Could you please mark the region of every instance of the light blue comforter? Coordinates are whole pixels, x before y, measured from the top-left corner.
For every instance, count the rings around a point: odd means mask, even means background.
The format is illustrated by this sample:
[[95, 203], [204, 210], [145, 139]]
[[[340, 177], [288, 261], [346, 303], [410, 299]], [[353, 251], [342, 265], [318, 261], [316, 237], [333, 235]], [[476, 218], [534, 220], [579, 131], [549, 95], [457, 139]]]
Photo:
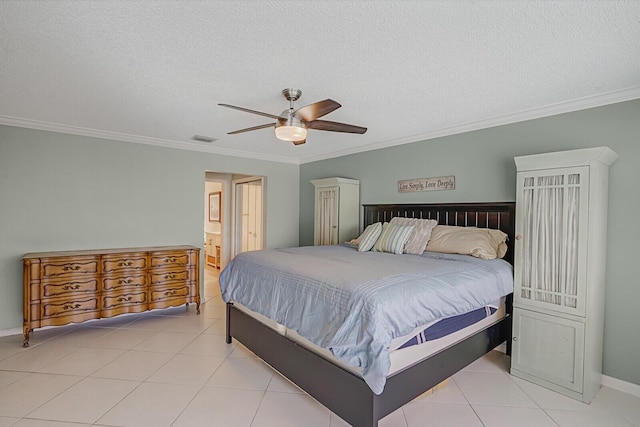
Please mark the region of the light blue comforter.
[[442, 318], [458, 315], [484, 306], [513, 291], [513, 277], [511, 265], [503, 260], [484, 260], [465, 255], [456, 255], [426, 252], [422, 255], [399, 255], [377, 252], [359, 252], [350, 246], [336, 245], [278, 249], [247, 252], [237, 255], [220, 275], [219, 281], [224, 302], [235, 301], [294, 330], [317, 345], [330, 350], [335, 356], [350, 365], [360, 367], [363, 377], [375, 394], [382, 393], [390, 366], [389, 346], [392, 339], [409, 333], [417, 326]]

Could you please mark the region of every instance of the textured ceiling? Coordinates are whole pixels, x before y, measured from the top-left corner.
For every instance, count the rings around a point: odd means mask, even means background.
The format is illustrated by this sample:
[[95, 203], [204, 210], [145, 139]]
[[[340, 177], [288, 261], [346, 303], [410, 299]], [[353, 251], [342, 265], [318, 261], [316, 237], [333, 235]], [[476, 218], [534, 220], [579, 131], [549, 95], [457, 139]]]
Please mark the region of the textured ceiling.
[[[640, 97], [640, 1], [87, 1], [0, 1], [0, 123], [256, 158], [299, 163]], [[216, 106], [222, 102], [279, 115], [288, 105], [280, 91], [288, 86], [303, 90], [297, 107], [331, 97], [343, 107], [322, 118], [369, 127], [364, 136], [310, 130], [306, 145], [296, 146], [276, 139], [272, 128], [236, 135], [226, 135], [228, 131], [269, 123], [270, 119]], [[190, 141], [195, 134], [218, 138], [211, 144]]]

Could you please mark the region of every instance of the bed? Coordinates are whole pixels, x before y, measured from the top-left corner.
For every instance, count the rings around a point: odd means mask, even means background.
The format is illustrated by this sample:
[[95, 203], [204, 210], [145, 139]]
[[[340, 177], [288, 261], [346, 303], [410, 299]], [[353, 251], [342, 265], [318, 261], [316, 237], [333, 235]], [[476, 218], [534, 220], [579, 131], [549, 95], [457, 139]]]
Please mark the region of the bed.
[[[382, 418], [448, 378], [454, 373], [506, 341], [508, 355], [510, 350], [512, 295], [506, 295], [505, 316], [487, 322], [479, 329], [462, 339], [454, 340], [428, 357], [393, 372], [386, 377], [383, 389], [376, 393], [361, 375], [299, 339], [280, 331], [231, 301], [227, 303], [226, 339], [229, 344], [234, 338], [329, 409], [355, 427], [375, 427]], [[435, 219], [442, 225], [499, 229], [511, 237], [507, 242], [508, 249], [504, 259], [513, 263], [514, 203], [510, 202], [492, 203], [385, 205], [364, 205], [364, 228], [377, 222], [387, 222], [396, 217]]]

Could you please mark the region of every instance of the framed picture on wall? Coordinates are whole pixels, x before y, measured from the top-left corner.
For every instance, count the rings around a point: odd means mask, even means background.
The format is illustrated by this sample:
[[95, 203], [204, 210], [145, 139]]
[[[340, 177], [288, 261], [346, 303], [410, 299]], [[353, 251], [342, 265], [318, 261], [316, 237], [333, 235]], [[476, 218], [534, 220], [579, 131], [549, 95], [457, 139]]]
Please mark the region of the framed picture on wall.
[[209, 194], [209, 222], [220, 222], [221, 196], [221, 192], [213, 192]]

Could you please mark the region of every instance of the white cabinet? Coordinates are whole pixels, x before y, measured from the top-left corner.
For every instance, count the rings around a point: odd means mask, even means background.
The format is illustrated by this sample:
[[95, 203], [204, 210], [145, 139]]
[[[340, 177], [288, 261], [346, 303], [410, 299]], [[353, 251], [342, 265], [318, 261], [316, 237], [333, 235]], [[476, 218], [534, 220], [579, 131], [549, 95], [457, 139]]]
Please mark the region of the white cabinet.
[[359, 230], [359, 180], [335, 177], [310, 181], [315, 187], [314, 241], [314, 245], [329, 245], [338, 244], [357, 237]]
[[591, 402], [601, 384], [602, 348], [603, 339], [608, 177], [608, 168], [619, 156], [607, 147], [585, 149], [517, 157], [516, 233], [514, 269], [515, 288], [514, 293], [513, 338], [511, 369], [512, 374], [585, 402]]

